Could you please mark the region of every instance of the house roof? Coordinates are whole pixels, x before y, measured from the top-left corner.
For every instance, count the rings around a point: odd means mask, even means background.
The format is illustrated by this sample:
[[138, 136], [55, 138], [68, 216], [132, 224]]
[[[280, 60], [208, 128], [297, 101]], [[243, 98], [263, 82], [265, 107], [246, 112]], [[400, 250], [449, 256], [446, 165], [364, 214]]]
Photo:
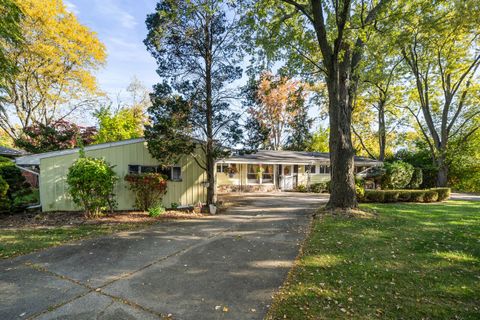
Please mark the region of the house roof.
[[[307, 165], [316, 162], [330, 163], [330, 154], [328, 153], [317, 152], [295, 151], [260, 150], [255, 153], [246, 154], [236, 154], [221, 160], [218, 162], [230, 163], [234, 163], [279, 164], [302, 164]], [[371, 159], [363, 157], [355, 156], [354, 161], [356, 165], [366, 165], [373, 166], [382, 164], [381, 161]]]
[[[21, 157], [15, 159], [16, 164], [20, 166], [36, 166], [40, 165], [40, 160], [46, 158], [60, 156], [77, 153], [81, 148], [72, 148], [74, 149], [69, 149], [49, 152], [29, 155]], [[130, 144], [142, 142], [146, 140], [143, 138], [135, 138], [137, 139], [132, 139], [113, 142], [91, 145], [84, 147], [84, 151], [88, 151], [102, 149], [112, 147]]]
[[27, 154], [24, 152], [26, 151], [13, 149], [1, 146], [0, 147], [0, 156], [4, 156], [15, 157], [23, 155]]

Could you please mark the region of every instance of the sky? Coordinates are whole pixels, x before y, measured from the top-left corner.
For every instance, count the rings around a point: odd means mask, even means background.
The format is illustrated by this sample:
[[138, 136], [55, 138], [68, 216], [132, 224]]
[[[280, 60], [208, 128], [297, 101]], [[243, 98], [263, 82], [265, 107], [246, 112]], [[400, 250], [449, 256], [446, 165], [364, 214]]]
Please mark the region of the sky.
[[101, 89], [109, 95], [111, 99], [115, 100], [118, 94], [125, 94], [126, 88], [135, 75], [149, 90], [160, 79], [156, 73], [156, 62], [147, 50], [143, 42], [147, 33], [145, 22], [147, 14], [154, 12], [157, 0], [63, 0], [68, 10], [74, 13], [82, 24], [87, 26], [93, 31], [97, 33], [100, 40], [105, 44], [107, 51], [107, 63], [97, 73], [97, 79]]
[[[147, 50], [143, 42], [147, 34], [145, 20], [147, 15], [154, 12], [157, 0], [63, 0], [68, 10], [76, 15], [80, 23], [87, 26], [93, 31], [97, 33], [100, 40], [107, 48], [107, 62], [96, 74], [100, 88], [108, 95], [113, 103], [127, 99], [126, 88], [134, 77], [138, 78], [150, 91], [154, 84], [158, 83], [160, 79], [156, 72], [156, 62]], [[246, 83], [247, 77], [244, 72], [243, 77], [230, 85], [233, 87], [238, 87]], [[242, 109], [240, 101], [231, 101], [232, 109], [238, 111]], [[310, 108], [309, 113], [312, 118], [317, 116], [319, 108]], [[94, 119], [84, 118], [84, 121], [90, 122]], [[313, 128], [318, 126], [318, 117]], [[242, 66], [245, 71], [246, 61]]]

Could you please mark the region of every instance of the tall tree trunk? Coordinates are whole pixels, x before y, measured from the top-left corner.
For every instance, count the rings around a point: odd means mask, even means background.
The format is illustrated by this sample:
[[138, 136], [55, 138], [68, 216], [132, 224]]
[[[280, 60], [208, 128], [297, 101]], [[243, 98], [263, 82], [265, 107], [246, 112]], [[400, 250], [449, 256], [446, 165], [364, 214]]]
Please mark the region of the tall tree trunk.
[[212, 45], [210, 31], [210, 25], [211, 21], [208, 17], [205, 27], [205, 42], [207, 45], [205, 56], [205, 71], [206, 93], [206, 142], [206, 156], [207, 178], [208, 185], [207, 188], [207, 204], [214, 204], [216, 201], [215, 170], [214, 138], [213, 127], [213, 103], [212, 72]]
[[448, 172], [449, 170], [445, 155], [445, 153], [441, 153], [436, 159], [436, 164], [438, 167], [437, 179], [436, 183], [437, 187], [446, 187], [448, 182]]
[[378, 160], [380, 161], [384, 161], [385, 157], [386, 141], [386, 135], [385, 114], [385, 103], [384, 101], [380, 101], [378, 107], [378, 122], [379, 126], [378, 128], [379, 150], [379, 156]]
[[[351, 92], [348, 62], [334, 65], [334, 72], [331, 73], [327, 83], [329, 98], [329, 109], [330, 135], [329, 139], [331, 170], [331, 193], [327, 208], [336, 209], [348, 209], [358, 207], [355, 191], [354, 170], [354, 150], [351, 138], [351, 116], [352, 112], [350, 96]], [[347, 53], [345, 59], [349, 61]]]

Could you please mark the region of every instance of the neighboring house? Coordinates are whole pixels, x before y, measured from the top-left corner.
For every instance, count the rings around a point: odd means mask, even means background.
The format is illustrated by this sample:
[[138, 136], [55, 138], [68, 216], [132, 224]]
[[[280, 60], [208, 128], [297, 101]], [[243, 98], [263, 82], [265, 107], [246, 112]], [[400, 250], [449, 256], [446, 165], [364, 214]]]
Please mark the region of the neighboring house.
[[[87, 156], [103, 158], [112, 165], [119, 178], [115, 191], [118, 210], [134, 210], [134, 195], [128, 188], [128, 184], [124, 180], [126, 173], [155, 172], [167, 173], [169, 177], [166, 194], [163, 200], [164, 207], [170, 208], [172, 203], [183, 205], [194, 205], [199, 202], [206, 202], [206, 183], [207, 177], [205, 171], [199, 167], [191, 156], [184, 156], [176, 165], [169, 167], [167, 172], [159, 167], [159, 163], [150, 154], [147, 148], [146, 142], [143, 138], [135, 139], [87, 146], [84, 149]], [[43, 211], [75, 211], [80, 209], [74, 205], [69, 195], [66, 181], [68, 169], [79, 156], [79, 148], [25, 156], [16, 159], [17, 166], [38, 169], [40, 180], [40, 199]]]
[[[286, 151], [261, 150], [255, 153], [234, 155], [228, 158], [222, 159], [217, 162], [216, 179], [219, 192], [240, 191], [261, 191], [284, 190], [292, 190], [301, 185], [307, 186], [310, 184], [320, 182], [326, 182], [330, 180], [330, 160], [329, 153]], [[355, 173], [361, 172], [371, 167], [383, 165], [383, 163], [379, 161], [357, 156], [354, 159]]]
[[[18, 150], [0, 146], [0, 156], [8, 158], [13, 160], [18, 157], [23, 156], [27, 154], [28, 153], [23, 150]], [[25, 167], [23, 171], [22, 169], [22, 174], [30, 185], [35, 188], [38, 188], [38, 175], [35, 171], [27, 170], [29, 169], [25, 170], [26, 169]]]
[[[216, 183], [218, 192], [239, 191], [293, 190], [297, 185], [306, 185], [317, 182], [328, 181], [330, 177], [330, 162], [328, 153], [281, 151], [261, 151], [251, 154], [237, 154], [217, 161]], [[168, 168], [160, 167], [159, 162], [150, 155], [145, 138], [134, 139], [88, 146], [84, 148], [86, 156], [102, 158], [112, 165], [119, 178], [115, 191], [118, 210], [134, 210], [134, 193], [128, 189], [128, 184], [124, 180], [125, 175], [129, 173], [160, 172], [168, 175], [167, 192], [163, 199], [163, 205], [168, 208], [174, 203], [184, 207], [206, 202], [207, 175], [205, 171], [199, 166], [191, 155], [182, 157], [178, 163]], [[17, 165], [27, 171], [39, 173], [40, 199], [43, 211], [79, 211], [69, 196], [66, 180], [69, 168], [79, 156], [79, 148], [24, 156], [15, 159]], [[355, 171], [359, 172], [371, 167], [381, 165], [381, 162], [365, 158], [355, 157]], [[198, 147], [195, 157], [201, 157], [202, 153]]]
[[18, 150], [0, 146], [0, 156], [6, 157], [12, 159], [26, 154], [26, 152], [22, 150]]

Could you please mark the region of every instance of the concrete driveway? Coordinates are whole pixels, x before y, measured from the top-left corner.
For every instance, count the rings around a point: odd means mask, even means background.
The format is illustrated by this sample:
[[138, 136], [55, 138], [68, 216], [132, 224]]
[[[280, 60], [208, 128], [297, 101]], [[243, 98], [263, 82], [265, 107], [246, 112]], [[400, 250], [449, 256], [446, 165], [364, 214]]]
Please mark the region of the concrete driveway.
[[79, 242], [0, 262], [0, 319], [157, 319], [161, 318], [184, 319], [262, 319], [268, 309], [273, 294], [283, 282], [296, 256], [309, 225], [311, 212], [323, 202], [327, 200], [327, 196], [293, 193], [271, 193], [267, 194], [244, 194], [231, 197], [238, 203], [225, 214], [198, 220], [175, 221], [159, 224], [141, 231], [127, 232]]

